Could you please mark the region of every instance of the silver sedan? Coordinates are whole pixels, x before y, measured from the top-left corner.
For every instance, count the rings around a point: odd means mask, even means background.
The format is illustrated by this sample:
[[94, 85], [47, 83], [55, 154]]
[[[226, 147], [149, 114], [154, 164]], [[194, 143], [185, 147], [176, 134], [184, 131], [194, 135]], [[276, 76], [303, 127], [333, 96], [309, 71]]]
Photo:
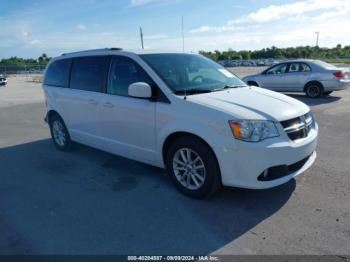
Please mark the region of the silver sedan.
[[350, 86], [350, 70], [336, 67], [335, 66], [319, 60], [310, 60], [304, 59], [302, 60], [296, 60], [283, 62], [269, 68], [258, 74], [247, 76], [242, 79], [249, 85], [257, 86], [275, 91], [286, 92], [305, 92], [310, 97], [315, 98], [324, 95], [328, 95], [334, 91], [338, 90], [342, 90]]

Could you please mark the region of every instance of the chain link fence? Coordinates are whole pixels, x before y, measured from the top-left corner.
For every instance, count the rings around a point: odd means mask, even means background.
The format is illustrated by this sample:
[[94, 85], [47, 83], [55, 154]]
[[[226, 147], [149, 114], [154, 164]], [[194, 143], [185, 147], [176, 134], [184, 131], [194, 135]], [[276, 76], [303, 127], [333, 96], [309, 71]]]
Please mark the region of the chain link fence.
[[30, 65], [16, 66], [0, 66], [0, 75], [4, 75], [6, 77], [22, 77], [25, 81], [34, 82], [42, 82], [43, 76], [44, 71], [46, 66], [45, 65], [29, 64]]
[[0, 74], [8, 76], [11, 75], [42, 75], [44, 71], [46, 66], [44, 65], [31, 64], [33, 65], [28, 64], [30, 65], [12, 66], [13, 65], [5, 66], [0, 66]]

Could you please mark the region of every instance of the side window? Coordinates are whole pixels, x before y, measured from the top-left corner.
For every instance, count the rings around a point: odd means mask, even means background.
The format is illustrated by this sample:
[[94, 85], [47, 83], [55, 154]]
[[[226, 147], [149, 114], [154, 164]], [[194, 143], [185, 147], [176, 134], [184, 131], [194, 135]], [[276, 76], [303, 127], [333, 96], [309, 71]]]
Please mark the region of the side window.
[[311, 70], [311, 69], [307, 64], [298, 62], [299, 63], [291, 63], [289, 69], [288, 73], [303, 72], [310, 72]]
[[289, 72], [291, 73], [295, 72], [299, 72], [299, 63], [291, 63], [289, 68]]
[[51, 63], [48, 68], [45, 75], [44, 84], [47, 85], [59, 87], [67, 87], [68, 83], [69, 73], [71, 63], [71, 59], [64, 59], [62, 60], [58, 60]]
[[131, 59], [127, 57], [120, 56], [116, 56], [112, 58], [107, 87], [107, 93], [115, 95], [128, 96], [128, 88], [130, 84], [138, 82], [145, 82], [152, 86], [155, 84], [148, 75], [136, 62]]
[[92, 56], [90, 57], [82, 57], [73, 59], [72, 69], [71, 71], [70, 88], [88, 91], [97, 92], [102, 92], [104, 89], [106, 76], [107, 74], [109, 62], [109, 58], [105, 56]]
[[278, 74], [285, 73], [287, 68], [287, 64], [279, 64], [281, 65], [277, 65], [273, 67], [267, 71], [266, 70], [266, 74], [270, 75], [271, 74]]
[[299, 72], [309, 72], [311, 71], [311, 67], [308, 65], [304, 63], [299, 63]]

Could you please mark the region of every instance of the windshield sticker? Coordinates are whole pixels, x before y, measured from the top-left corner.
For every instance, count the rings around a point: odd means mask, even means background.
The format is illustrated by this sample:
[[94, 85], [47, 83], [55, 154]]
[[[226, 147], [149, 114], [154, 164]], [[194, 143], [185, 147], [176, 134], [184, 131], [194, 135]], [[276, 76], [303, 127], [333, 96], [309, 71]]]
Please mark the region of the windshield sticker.
[[224, 75], [229, 78], [234, 78], [234, 75], [227, 70], [225, 69], [218, 69], [218, 71], [222, 73]]

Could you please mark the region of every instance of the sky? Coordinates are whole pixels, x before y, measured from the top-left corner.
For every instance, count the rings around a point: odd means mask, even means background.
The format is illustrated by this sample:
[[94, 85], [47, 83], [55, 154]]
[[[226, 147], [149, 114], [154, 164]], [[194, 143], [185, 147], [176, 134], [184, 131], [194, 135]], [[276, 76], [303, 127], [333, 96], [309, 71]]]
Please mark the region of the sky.
[[230, 0], [59, 0], [0, 0], [0, 58], [7, 58], [13, 56], [35, 58], [45, 53], [49, 56], [56, 56], [66, 52], [107, 47], [120, 47], [130, 50], [140, 49], [139, 27], [143, 28], [145, 49], [167, 50], [182, 51], [182, 41], [181, 17], [184, 16], [185, 51], [190, 52], [221, 50], [254, 50], [273, 46], [282, 47], [315, 45], [316, 39], [316, 32], [320, 32], [319, 45], [323, 47], [332, 47], [338, 44], [350, 45], [350, 0], [246, 0], [242, 1]]

